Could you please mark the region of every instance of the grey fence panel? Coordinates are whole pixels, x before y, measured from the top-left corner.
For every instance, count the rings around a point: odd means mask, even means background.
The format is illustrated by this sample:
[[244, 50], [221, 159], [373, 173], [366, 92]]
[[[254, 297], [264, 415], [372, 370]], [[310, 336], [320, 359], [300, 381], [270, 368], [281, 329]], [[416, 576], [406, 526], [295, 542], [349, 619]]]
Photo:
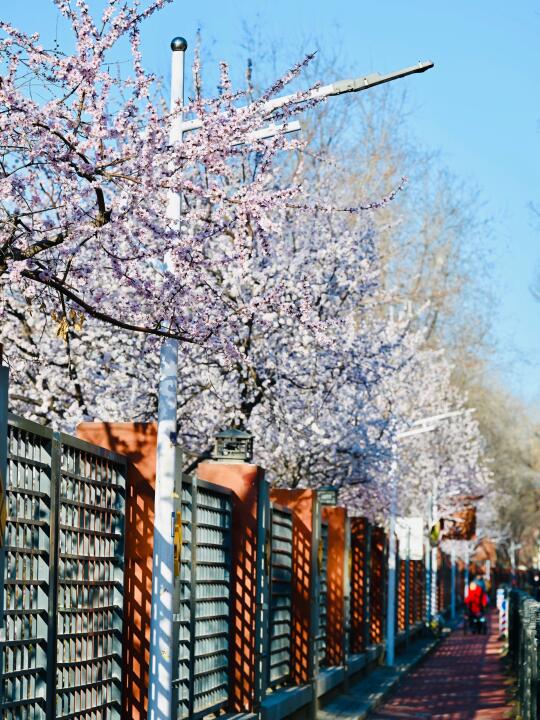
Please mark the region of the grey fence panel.
[[327, 581], [328, 559], [328, 523], [325, 521], [321, 521], [320, 555], [319, 562], [320, 571], [319, 574], [319, 619], [316, 640], [316, 650], [319, 667], [322, 667], [326, 661], [327, 639]]
[[269, 643], [268, 686], [272, 688], [286, 684], [290, 677], [291, 667], [292, 600], [292, 563], [293, 541], [293, 520], [291, 510], [273, 505], [271, 511], [270, 600], [268, 641]]
[[120, 720], [123, 611], [124, 520], [125, 514], [125, 467], [107, 456], [99, 455], [88, 446], [63, 435], [59, 495], [58, 558], [57, 589], [58, 594], [57, 677], [56, 717], [65, 719]]
[[231, 537], [232, 511], [231, 492], [225, 489], [196, 479], [184, 478], [182, 485], [182, 547], [180, 577], [178, 674], [174, 682], [178, 697], [177, 718], [197, 719], [224, 709], [229, 703], [229, 644], [231, 609], [230, 605], [231, 585]]
[[5, 639], [0, 694], [0, 706], [3, 720], [46, 720], [49, 716], [46, 703], [47, 691], [54, 679], [54, 660], [49, 649], [54, 646], [54, 618], [50, 613], [49, 598], [53, 596], [53, 574], [50, 561], [52, 516], [54, 512], [50, 496], [54, 495], [52, 472], [53, 450], [53, 433], [45, 428], [10, 424], [8, 428], [8, 464], [6, 488], [8, 515], [6, 531], [5, 588], [4, 602], [5, 624]]
[[8, 512], [5, 578], [6, 639], [0, 682], [2, 720], [120, 720], [122, 607], [126, 459], [120, 456], [10, 415], [9, 433], [7, 498]]

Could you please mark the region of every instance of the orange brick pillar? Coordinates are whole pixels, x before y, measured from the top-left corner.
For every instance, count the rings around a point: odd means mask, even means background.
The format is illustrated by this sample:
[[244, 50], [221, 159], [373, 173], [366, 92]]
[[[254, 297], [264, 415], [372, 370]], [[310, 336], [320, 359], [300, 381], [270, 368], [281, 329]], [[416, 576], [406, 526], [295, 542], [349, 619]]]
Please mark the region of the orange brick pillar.
[[317, 557], [317, 548], [314, 547], [313, 538], [314, 525], [317, 502], [316, 491], [309, 489], [270, 489], [270, 500], [292, 510], [293, 530], [293, 559], [292, 618], [291, 649], [291, 678], [295, 684], [304, 684], [312, 679], [313, 667], [312, 663], [316, 628], [311, 628], [311, 603], [314, 565]]
[[438, 548], [437, 555], [437, 587], [436, 591], [437, 603], [437, 613], [444, 611], [444, 563], [442, 551]]
[[129, 423], [82, 423], [77, 429], [77, 436], [85, 440], [128, 457], [128, 472], [126, 494], [124, 589], [123, 672], [122, 717], [131, 720], [147, 720], [147, 704], [152, 576], [153, 533], [154, 529], [154, 501], [157, 430], [155, 424]]
[[406, 561], [399, 557], [399, 553], [396, 553], [397, 555], [396, 561], [398, 566], [397, 571], [398, 582], [397, 599], [397, 621], [396, 626], [398, 632], [404, 632], [407, 626], [406, 613], [407, 613], [406, 592]]
[[365, 651], [370, 642], [370, 545], [371, 527], [367, 518], [351, 518], [351, 640], [350, 651], [355, 654], [361, 653]]
[[370, 604], [371, 609], [370, 620], [370, 639], [371, 643], [378, 644], [383, 642], [385, 635], [385, 620], [386, 578], [387, 574], [386, 569], [386, 548], [387, 542], [386, 535], [383, 529], [379, 527], [373, 527], [371, 535], [371, 555]]
[[230, 694], [233, 712], [253, 712], [256, 703], [255, 692], [256, 641], [257, 605], [257, 516], [261, 485], [264, 481], [264, 470], [256, 465], [241, 463], [204, 462], [198, 466], [197, 477], [201, 479], [232, 490], [233, 513], [232, 518], [231, 626], [230, 669], [231, 683]]
[[328, 591], [327, 596], [327, 643], [326, 662], [328, 666], [337, 666], [345, 664], [345, 643], [346, 622], [345, 615], [345, 581], [347, 540], [346, 536], [347, 512], [345, 508], [329, 506], [323, 506], [322, 511], [322, 518], [328, 522], [328, 557], [327, 580]]

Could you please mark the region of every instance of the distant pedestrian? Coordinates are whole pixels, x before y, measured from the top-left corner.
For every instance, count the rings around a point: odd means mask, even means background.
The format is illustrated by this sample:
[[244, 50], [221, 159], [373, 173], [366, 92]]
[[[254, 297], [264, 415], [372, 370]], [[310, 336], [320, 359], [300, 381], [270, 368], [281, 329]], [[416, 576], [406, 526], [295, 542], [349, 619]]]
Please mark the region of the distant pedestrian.
[[465, 600], [465, 604], [467, 609], [468, 622], [468, 626], [473, 634], [487, 634], [487, 625], [485, 611], [488, 601], [488, 597], [484, 588], [474, 579], [469, 586], [469, 591]]

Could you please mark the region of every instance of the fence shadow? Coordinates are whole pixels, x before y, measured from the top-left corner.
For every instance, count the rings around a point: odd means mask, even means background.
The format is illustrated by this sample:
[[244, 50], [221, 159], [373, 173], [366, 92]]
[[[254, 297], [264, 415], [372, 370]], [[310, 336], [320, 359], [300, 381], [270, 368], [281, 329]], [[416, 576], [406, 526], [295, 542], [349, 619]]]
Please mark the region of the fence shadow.
[[365, 652], [369, 620], [368, 612], [369, 608], [369, 566], [368, 562], [369, 544], [369, 523], [367, 518], [351, 518], [351, 628], [350, 651], [355, 654]]
[[344, 605], [345, 583], [345, 555], [346, 509], [337, 507], [323, 507], [323, 519], [328, 520], [328, 562], [327, 583], [328, 587], [327, 598], [327, 642], [326, 663], [330, 666], [341, 666], [345, 661], [344, 633], [345, 627], [345, 609]]
[[370, 601], [371, 612], [370, 617], [370, 640], [372, 644], [378, 644], [383, 642], [384, 636], [385, 596], [386, 574], [385, 570], [386, 550], [386, 537], [383, 529], [378, 527], [373, 527], [371, 535], [371, 568]]

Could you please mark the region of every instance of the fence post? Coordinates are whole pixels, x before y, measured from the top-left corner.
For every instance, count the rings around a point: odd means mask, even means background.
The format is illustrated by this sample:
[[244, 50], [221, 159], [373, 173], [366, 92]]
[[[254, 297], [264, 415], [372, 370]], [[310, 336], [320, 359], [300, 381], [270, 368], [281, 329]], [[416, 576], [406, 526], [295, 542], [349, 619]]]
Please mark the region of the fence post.
[[51, 444], [50, 499], [49, 556], [48, 636], [47, 649], [46, 714], [47, 720], [56, 720], [57, 649], [58, 621], [58, 542], [59, 538], [58, 515], [60, 500], [60, 485], [62, 442], [60, 433], [54, 431]]
[[268, 681], [268, 659], [269, 606], [270, 562], [269, 554], [266, 550], [269, 542], [271, 551], [269, 483], [262, 479], [258, 485], [257, 511], [256, 570], [256, 607], [255, 630], [256, 637], [255, 660], [255, 686], [254, 709], [258, 710], [264, 698]]
[[[2, 687], [1, 682], [1, 677], [4, 665], [3, 658], [3, 646], [5, 641], [4, 618], [4, 587], [5, 565], [5, 531], [7, 515], [7, 454], [8, 432], [8, 398], [9, 376], [8, 368], [0, 365], [0, 692]], [[1, 345], [0, 347], [0, 364], [1, 362]]]
[[310, 616], [308, 670], [312, 691], [312, 698], [310, 708], [310, 720], [316, 720], [318, 712], [318, 692], [317, 683], [319, 671], [318, 648], [317, 637], [320, 619], [320, 598], [319, 547], [322, 540], [321, 516], [320, 503], [316, 492], [312, 504], [312, 534], [311, 557], [310, 607], [311, 617]]

